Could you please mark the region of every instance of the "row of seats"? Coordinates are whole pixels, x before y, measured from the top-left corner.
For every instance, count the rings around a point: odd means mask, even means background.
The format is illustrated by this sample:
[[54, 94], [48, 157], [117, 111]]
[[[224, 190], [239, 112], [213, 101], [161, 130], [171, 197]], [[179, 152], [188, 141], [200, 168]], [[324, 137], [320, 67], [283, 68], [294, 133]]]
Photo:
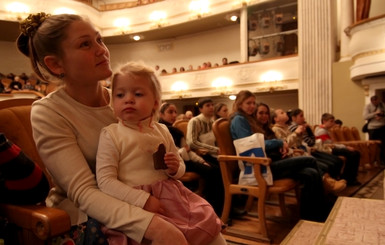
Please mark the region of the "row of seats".
[[360, 170], [370, 169], [374, 166], [380, 163], [380, 140], [362, 140], [359, 132], [356, 127], [350, 127], [344, 126], [342, 127], [336, 127], [332, 128], [331, 132], [331, 136], [334, 142], [354, 147], [355, 149], [359, 151], [361, 155], [360, 162]]

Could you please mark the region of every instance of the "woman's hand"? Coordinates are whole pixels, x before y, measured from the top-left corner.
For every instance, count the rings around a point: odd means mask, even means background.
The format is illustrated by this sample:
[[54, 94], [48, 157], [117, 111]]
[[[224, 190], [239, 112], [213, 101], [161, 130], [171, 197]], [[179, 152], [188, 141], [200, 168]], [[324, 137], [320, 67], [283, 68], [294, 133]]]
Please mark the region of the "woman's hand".
[[145, 204], [143, 208], [145, 210], [154, 213], [158, 213], [162, 214], [163, 213], [163, 209], [161, 207], [160, 201], [155, 197], [151, 195], [150, 195]]
[[182, 232], [178, 229], [172, 224], [159, 217], [155, 215], [149, 225], [144, 235], [144, 238], [149, 240], [152, 241], [151, 245], [168, 245], [173, 244], [184, 245], [188, 245], [187, 241]]
[[179, 168], [180, 163], [179, 160], [178, 156], [174, 153], [173, 152], [169, 152], [165, 154], [164, 158], [165, 164], [166, 164], [168, 168], [167, 171], [169, 175], [175, 175], [177, 172]]

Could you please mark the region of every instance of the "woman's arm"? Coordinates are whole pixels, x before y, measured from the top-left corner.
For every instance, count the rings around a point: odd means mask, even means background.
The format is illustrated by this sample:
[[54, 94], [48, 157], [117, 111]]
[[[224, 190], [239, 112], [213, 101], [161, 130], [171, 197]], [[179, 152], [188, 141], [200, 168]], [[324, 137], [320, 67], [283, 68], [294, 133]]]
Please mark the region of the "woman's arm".
[[[154, 215], [142, 209], [116, 199], [100, 191], [97, 186], [95, 176], [92, 172], [79, 146], [77, 131], [73, 126], [63, 115], [65, 113], [59, 113], [57, 108], [46, 106], [42, 103], [32, 105], [31, 119], [34, 138], [41, 157], [46, 167], [59, 187], [64, 190], [68, 198], [81, 210], [89, 216], [94, 218], [110, 228], [118, 230], [124, 233], [129, 237], [138, 242], [141, 241]], [[93, 127], [93, 122], [81, 121], [85, 127]], [[76, 109], [70, 112], [76, 116]], [[71, 222], [75, 224], [76, 220]]]

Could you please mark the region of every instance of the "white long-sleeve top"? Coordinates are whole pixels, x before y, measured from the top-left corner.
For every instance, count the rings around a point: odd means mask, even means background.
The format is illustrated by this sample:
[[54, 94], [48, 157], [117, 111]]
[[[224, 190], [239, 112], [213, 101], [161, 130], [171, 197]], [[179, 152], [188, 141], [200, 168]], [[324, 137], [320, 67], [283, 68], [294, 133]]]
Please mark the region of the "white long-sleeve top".
[[[121, 200], [140, 207], [144, 206], [149, 196], [145, 191], [133, 188], [140, 185], [145, 185], [170, 178], [179, 179], [185, 172], [185, 166], [183, 161], [179, 154], [172, 137], [165, 125], [154, 122], [149, 118], [137, 123], [121, 122], [112, 124], [102, 130], [100, 137], [97, 158], [97, 168], [96, 172], [98, 185], [101, 190]], [[172, 176], [166, 174], [166, 170], [157, 170], [154, 168], [153, 155], [157, 150], [160, 143], [165, 144], [166, 152], [174, 152], [179, 159], [179, 168], [176, 174]]]
[[91, 107], [83, 105], [72, 98], [61, 88], [42, 99], [35, 102], [32, 107], [31, 118], [34, 139], [41, 158], [52, 177], [56, 187], [51, 190], [46, 201], [47, 206], [63, 209], [69, 214], [73, 225], [87, 221], [87, 215], [96, 219], [109, 228], [119, 230], [136, 241], [140, 242], [154, 214], [105, 194], [97, 186], [96, 179], [94, 174], [99, 135], [102, 128], [117, 121], [111, 108], [107, 106], [99, 107]]

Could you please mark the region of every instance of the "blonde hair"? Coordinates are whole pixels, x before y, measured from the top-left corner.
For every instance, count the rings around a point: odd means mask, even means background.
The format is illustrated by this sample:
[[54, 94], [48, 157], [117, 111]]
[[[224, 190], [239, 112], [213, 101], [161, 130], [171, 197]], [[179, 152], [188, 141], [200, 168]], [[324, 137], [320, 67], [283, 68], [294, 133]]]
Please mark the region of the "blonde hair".
[[[113, 74], [111, 82], [112, 93], [114, 93], [116, 80], [118, 76], [125, 75], [131, 75], [145, 77], [150, 82], [154, 97], [158, 104], [157, 108], [153, 112], [153, 116], [157, 117], [159, 112], [159, 110], [161, 103], [161, 86], [159, 81], [155, 74], [153, 69], [151, 67], [147, 66], [142, 62], [129, 62], [119, 67]], [[112, 103], [114, 98], [112, 97], [111, 103]]]
[[44, 58], [48, 55], [54, 55], [58, 57], [63, 57], [62, 42], [66, 39], [68, 35], [67, 31], [69, 26], [76, 21], [86, 21], [85, 18], [78, 15], [63, 14], [59, 15], [49, 15], [42, 12], [40, 13], [32, 14], [22, 21], [20, 25], [21, 33], [17, 39], [16, 43], [19, 51], [30, 59], [32, 66], [32, 68], [39, 78], [48, 82], [59, 82], [60, 78], [60, 74], [55, 74], [45, 65]]

